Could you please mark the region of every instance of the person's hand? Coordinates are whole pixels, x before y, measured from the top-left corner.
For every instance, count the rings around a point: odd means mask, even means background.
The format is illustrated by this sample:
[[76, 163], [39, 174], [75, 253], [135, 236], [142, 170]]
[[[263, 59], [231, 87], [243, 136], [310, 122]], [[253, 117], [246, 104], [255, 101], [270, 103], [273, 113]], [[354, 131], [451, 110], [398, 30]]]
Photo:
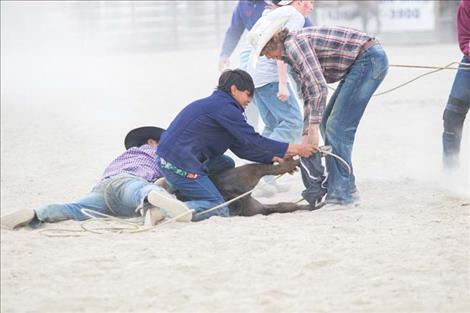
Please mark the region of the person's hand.
[[278, 87], [279, 91], [277, 95], [278, 99], [282, 101], [287, 101], [289, 97], [289, 92], [286, 81], [283, 83], [279, 82]]
[[285, 162], [285, 159], [275, 156], [274, 156], [272, 160], [273, 163], [281, 163]]
[[305, 158], [308, 158], [318, 150], [318, 147], [317, 147], [312, 144], [307, 143], [303, 143], [301, 144], [289, 144], [286, 153], [284, 157], [286, 160], [291, 158], [294, 156], [298, 155]]
[[223, 58], [220, 58], [218, 64], [218, 68], [220, 72], [224, 71], [224, 70], [229, 68], [230, 62], [229, 58], [225, 57], [221, 57]]
[[318, 148], [319, 144], [319, 124], [310, 124], [308, 128], [308, 134], [303, 136], [302, 141], [303, 144], [312, 144], [316, 147]]
[[305, 143], [298, 145], [297, 155], [298, 155], [304, 158], [307, 158], [314, 154], [317, 150], [318, 152], [318, 146], [313, 145], [313, 144], [306, 143], [304, 144]]

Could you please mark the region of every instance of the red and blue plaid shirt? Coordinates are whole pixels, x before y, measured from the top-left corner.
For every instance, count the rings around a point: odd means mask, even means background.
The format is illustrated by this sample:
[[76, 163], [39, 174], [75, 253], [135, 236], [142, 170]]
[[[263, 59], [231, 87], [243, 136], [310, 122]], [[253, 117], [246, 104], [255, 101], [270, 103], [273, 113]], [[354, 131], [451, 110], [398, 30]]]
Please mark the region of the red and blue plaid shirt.
[[367, 34], [350, 28], [326, 26], [315, 26], [288, 33], [289, 34], [285, 40], [282, 52], [282, 58], [286, 63], [290, 64], [298, 76], [301, 86], [301, 91], [304, 103], [304, 133], [309, 124], [316, 124], [321, 122], [322, 115], [325, 109], [328, 90], [327, 84], [337, 82], [344, 78], [352, 65], [361, 52], [362, 46], [368, 41], [375, 38]]

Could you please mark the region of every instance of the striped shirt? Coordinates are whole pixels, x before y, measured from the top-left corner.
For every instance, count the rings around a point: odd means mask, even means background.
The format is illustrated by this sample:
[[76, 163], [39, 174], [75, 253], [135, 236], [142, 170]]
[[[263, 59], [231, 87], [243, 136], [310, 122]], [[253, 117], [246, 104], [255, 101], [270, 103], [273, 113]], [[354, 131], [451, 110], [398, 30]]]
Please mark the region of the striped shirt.
[[327, 84], [337, 82], [344, 78], [352, 65], [361, 52], [362, 46], [373, 37], [365, 33], [350, 28], [330, 26], [314, 26], [289, 33], [284, 42], [284, 46], [282, 49], [282, 59], [286, 62], [291, 65], [294, 71], [298, 76], [301, 86], [301, 91], [304, 103], [304, 133], [309, 124], [316, 124], [321, 122], [322, 115], [325, 109], [328, 90]]
[[130, 174], [144, 179], [150, 182], [153, 182], [163, 175], [158, 170], [156, 166], [156, 148], [146, 144], [139, 147], [133, 147], [127, 150], [108, 165], [103, 174], [101, 180], [120, 174]]

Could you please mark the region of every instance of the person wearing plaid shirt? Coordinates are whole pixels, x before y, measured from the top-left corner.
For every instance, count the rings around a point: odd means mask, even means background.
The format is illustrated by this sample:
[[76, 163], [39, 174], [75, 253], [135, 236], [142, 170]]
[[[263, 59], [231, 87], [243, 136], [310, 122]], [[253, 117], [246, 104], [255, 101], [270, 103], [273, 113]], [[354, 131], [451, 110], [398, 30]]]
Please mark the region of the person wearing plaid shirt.
[[[351, 157], [356, 130], [368, 103], [373, 94], [383, 80], [388, 70], [388, 59], [382, 47], [374, 37], [363, 32], [351, 28], [332, 26], [316, 26], [293, 31], [284, 28], [285, 21], [281, 19], [270, 23], [257, 23], [248, 34], [248, 39], [254, 47], [251, 62], [256, 63], [257, 57], [263, 55], [268, 58], [282, 60], [291, 66], [299, 81], [304, 104], [304, 115], [303, 140], [318, 146], [320, 130], [326, 145], [331, 145], [334, 152], [351, 165]], [[326, 158], [326, 168], [328, 173], [326, 203], [339, 204], [349, 204], [358, 199], [354, 173], [349, 173], [336, 158]], [[340, 82], [327, 105], [328, 84]]]
[[[81, 210], [87, 209], [98, 212], [98, 218], [100, 213], [122, 217], [134, 217], [144, 215], [149, 224], [153, 225], [166, 217], [175, 217], [187, 208], [170, 206], [171, 202], [165, 207], [155, 205], [155, 199], [162, 196], [169, 199], [170, 195], [161, 187], [153, 182], [162, 176], [155, 163], [157, 156], [156, 151], [160, 137], [164, 130], [157, 127], [147, 126], [137, 128], [130, 131], [125, 138], [125, 146], [127, 150], [114, 159], [106, 168], [100, 180], [91, 191], [74, 202], [49, 204], [35, 209], [25, 209], [14, 212], [2, 217], [1, 222], [3, 228], [14, 229], [24, 226], [36, 227], [45, 222], [51, 223], [71, 219], [81, 221], [91, 218]], [[189, 221], [191, 215], [189, 214], [185, 217], [181, 217], [178, 221]]]

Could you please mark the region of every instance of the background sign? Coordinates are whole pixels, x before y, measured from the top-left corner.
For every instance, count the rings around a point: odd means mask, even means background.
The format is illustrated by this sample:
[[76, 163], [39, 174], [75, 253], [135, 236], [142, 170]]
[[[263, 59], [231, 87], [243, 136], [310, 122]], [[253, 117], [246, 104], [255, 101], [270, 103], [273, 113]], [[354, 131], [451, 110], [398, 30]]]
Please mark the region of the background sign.
[[315, 25], [332, 25], [347, 26], [374, 33], [387, 32], [393, 33], [405, 31], [431, 31], [435, 29], [435, 1], [355, 1], [353, 2], [338, 2], [333, 6], [319, 6], [315, 7], [316, 13]]

